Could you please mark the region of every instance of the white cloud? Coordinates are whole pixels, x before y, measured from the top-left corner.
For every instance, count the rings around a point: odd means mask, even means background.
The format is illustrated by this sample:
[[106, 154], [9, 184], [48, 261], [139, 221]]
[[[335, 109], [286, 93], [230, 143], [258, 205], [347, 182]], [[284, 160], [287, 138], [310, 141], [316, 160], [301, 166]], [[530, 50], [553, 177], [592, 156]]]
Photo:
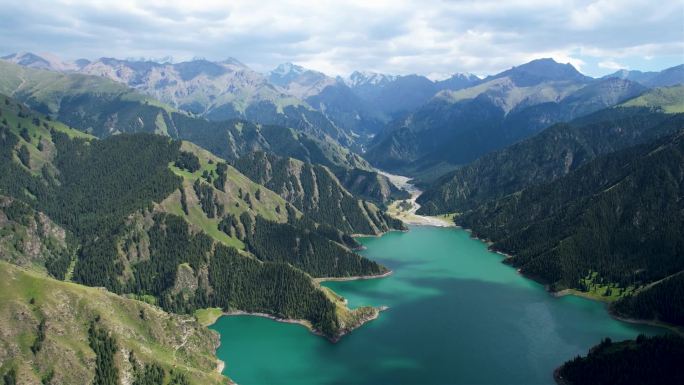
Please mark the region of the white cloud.
[[599, 67], [611, 70], [629, 69], [629, 67], [612, 60], [606, 60], [598, 63]]
[[3, 0], [0, 29], [0, 54], [21, 51], [49, 51], [66, 58], [113, 56], [118, 57], [159, 57], [172, 56], [180, 61], [199, 56], [214, 59], [235, 57], [257, 69], [265, 71], [284, 61], [292, 61], [335, 75], [362, 69], [393, 73], [446, 74], [456, 72], [470, 72], [482, 75], [499, 71], [535, 58], [548, 57], [591, 71], [606, 69], [596, 63], [652, 56], [654, 63], [684, 61], [684, 43], [682, 36], [684, 5], [680, 0], [663, 0], [656, 5], [646, 0], [530, 0], [512, 1], [484, 0], [423, 1], [395, 0], [312, 1], [294, 0], [265, 0], [257, 2], [242, 0], [181, 1], [143, 0], [92, 1], [88, 0], [35, 1]]

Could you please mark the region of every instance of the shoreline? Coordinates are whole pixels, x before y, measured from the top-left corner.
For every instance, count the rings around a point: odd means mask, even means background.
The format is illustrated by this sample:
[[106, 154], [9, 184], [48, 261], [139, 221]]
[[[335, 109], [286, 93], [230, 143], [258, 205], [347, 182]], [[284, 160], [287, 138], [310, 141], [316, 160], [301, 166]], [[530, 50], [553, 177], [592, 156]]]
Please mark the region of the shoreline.
[[[386, 172], [378, 170], [379, 173], [386, 176], [397, 188], [407, 190], [411, 196], [409, 199], [393, 201], [388, 207], [387, 212], [393, 217], [401, 220], [410, 225], [422, 226], [455, 227], [463, 230], [470, 234], [470, 237], [484, 243], [489, 251], [498, 254], [504, 258], [500, 261], [505, 264], [515, 256], [490, 248], [494, 244], [491, 240], [481, 238], [474, 234], [473, 230], [453, 223], [449, 225], [441, 224], [436, 224], [436, 221], [445, 221], [439, 218], [418, 215], [414, 213], [421, 207], [415, 200], [421, 195], [422, 191], [410, 183], [410, 178], [398, 175], [390, 174]], [[684, 336], [684, 327], [679, 327], [676, 325], [665, 323], [655, 320], [648, 320], [628, 318], [622, 317], [612, 311], [609, 305], [612, 301], [583, 293], [571, 288], [558, 291], [552, 291], [549, 285], [536, 278], [523, 273], [521, 269], [508, 265], [515, 269], [518, 274], [525, 278], [533, 281], [542, 285], [547, 293], [554, 297], [558, 298], [570, 295], [606, 304], [606, 310], [611, 317], [617, 320], [628, 323], [649, 325], [666, 329]], [[402, 211], [398, 209], [398, 205], [402, 202], [410, 202], [412, 206], [408, 211]], [[397, 213], [389, 210], [397, 205]]]
[[[376, 311], [370, 316], [362, 318], [359, 322], [351, 327], [341, 330], [339, 334], [334, 336], [326, 336], [318, 330], [314, 328], [308, 320], [277, 317], [266, 313], [256, 312], [249, 312], [238, 310], [226, 312], [222, 312], [221, 316], [254, 316], [269, 319], [277, 322], [300, 325], [306, 328], [310, 332], [317, 336], [323, 337], [332, 343], [336, 343], [341, 340], [341, 338], [369, 322], [378, 318], [381, 312], [389, 309], [388, 305], [387, 306], [373, 307]], [[217, 360], [225, 365], [222, 361], [217, 359]], [[223, 370], [224, 366], [221, 367]]]
[[309, 321], [301, 319], [282, 318], [265, 313], [257, 312], [250, 312], [239, 310], [230, 311], [224, 312], [220, 316], [255, 316], [270, 319], [275, 321], [284, 323], [297, 324], [302, 326], [308, 329], [316, 334], [321, 335], [319, 331], [318, 333], [312, 326]]
[[623, 317], [619, 315], [608, 309], [608, 312], [611, 317], [617, 320], [628, 323], [646, 325], [663, 328], [675, 333], [681, 336], [684, 336], [684, 328], [679, 326], [655, 320], [648, 320]]
[[546, 290], [549, 292], [555, 297], [560, 298], [566, 296], [574, 296], [596, 301], [608, 304], [612, 303], [613, 301], [588, 294], [589, 293], [584, 293], [575, 289], [570, 288], [557, 291], [552, 291], [548, 289]]
[[342, 282], [347, 281], [364, 280], [384, 278], [389, 276], [395, 273], [391, 270], [390, 270], [382, 274], [363, 276], [338, 277], [329, 277], [313, 278], [314, 281], [318, 283], [327, 282]]
[[345, 328], [340, 334], [332, 338], [327, 339], [333, 343], [337, 343], [343, 337], [351, 333], [355, 330], [361, 327], [367, 323], [376, 319], [380, 316], [380, 313], [389, 309], [389, 306], [382, 306], [372, 308], [376, 310], [371, 316], [365, 317], [360, 319], [358, 323], [349, 328]]
[[[340, 330], [339, 334], [332, 336], [328, 336], [314, 328], [310, 321], [301, 319], [284, 318], [261, 312], [251, 312], [239, 310], [223, 311], [210, 325], [215, 324], [221, 316], [255, 316], [269, 319], [274, 321], [283, 323], [296, 324], [304, 327], [315, 335], [323, 337], [332, 343], [337, 343], [343, 337], [369, 322], [378, 318], [381, 312], [390, 309], [384, 305], [376, 307], [368, 306], [374, 310], [370, 316], [362, 317], [355, 324]], [[382, 274], [366, 276], [338, 277], [334, 277], [312, 278], [314, 282], [318, 284], [328, 281], [334, 282], [347, 281], [377, 279], [387, 277], [394, 273], [390, 270]], [[218, 359], [221, 373], [226, 364]], [[353, 309], [348, 310], [353, 311]]]
[[[377, 234], [364, 234], [360, 233], [348, 234], [353, 238], [378, 238], [383, 236], [391, 232], [405, 232], [409, 230], [396, 229], [392, 228], [385, 231], [381, 232]], [[361, 247], [364, 248], [366, 247]]]
[[[561, 298], [567, 296], [573, 296], [593, 301], [602, 303], [606, 305], [606, 311], [610, 317], [619, 321], [634, 324], [648, 325], [669, 330], [677, 334], [684, 336], [684, 327], [680, 327], [676, 325], [662, 322], [655, 320], [648, 320], [623, 317], [615, 313], [611, 310], [609, 305], [615, 301], [609, 300], [584, 293], [572, 288], [555, 291], [551, 290], [549, 285], [542, 281], [533, 277], [523, 273], [521, 269], [508, 265], [515, 270], [524, 278], [540, 284], [544, 286], [545, 291], [555, 298]], [[515, 257], [514, 256], [500, 251], [490, 249], [493, 242], [489, 240], [483, 239], [473, 234], [473, 230], [457, 226], [469, 233], [473, 239], [476, 239], [486, 244], [489, 251], [500, 255], [504, 258], [501, 262], [507, 264], [505, 261]]]

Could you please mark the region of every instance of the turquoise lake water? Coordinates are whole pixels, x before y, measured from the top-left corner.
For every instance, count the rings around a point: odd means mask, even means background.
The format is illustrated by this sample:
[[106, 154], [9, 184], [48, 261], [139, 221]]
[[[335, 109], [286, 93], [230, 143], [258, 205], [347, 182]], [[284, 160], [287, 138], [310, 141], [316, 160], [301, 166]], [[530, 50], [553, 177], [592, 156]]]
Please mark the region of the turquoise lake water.
[[605, 337], [620, 340], [634, 337], [640, 333], [650, 335], [664, 332], [658, 328], [621, 322], [609, 317], [604, 304], [573, 296], [553, 297], [539, 284], [523, 277], [512, 268], [501, 263], [502, 256], [487, 250], [486, 245], [460, 229], [414, 226], [407, 233], [393, 232], [378, 238], [364, 238], [360, 240], [366, 247], [362, 254], [383, 264], [394, 271], [393, 275], [381, 279], [344, 282], [331, 282], [324, 284], [349, 300], [350, 307], [363, 305], [390, 306], [381, 316], [333, 344], [300, 326], [252, 316], [222, 317], [211, 327], [221, 334], [221, 345], [216, 354], [226, 363], [224, 373], [241, 385], [294, 384], [553, 384], [552, 371], [565, 361], [586, 351]]

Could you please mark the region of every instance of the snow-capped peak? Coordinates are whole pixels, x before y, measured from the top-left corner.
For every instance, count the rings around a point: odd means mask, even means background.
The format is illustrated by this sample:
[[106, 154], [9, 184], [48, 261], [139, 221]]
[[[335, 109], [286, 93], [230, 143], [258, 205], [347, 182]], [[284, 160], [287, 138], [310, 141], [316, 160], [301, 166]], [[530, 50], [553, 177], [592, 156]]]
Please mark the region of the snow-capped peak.
[[350, 87], [356, 87], [364, 85], [379, 85], [391, 82], [397, 79], [397, 76], [393, 75], [388, 75], [375, 72], [367, 71], [354, 71], [346, 80], [346, 84]]
[[273, 70], [270, 73], [270, 75], [275, 75], [284, 76], [288, 75], [295, 76], [303, 73], [307, 71], [304, 67], [288, 62], [286, 63], [283, 63], [279, 65]]

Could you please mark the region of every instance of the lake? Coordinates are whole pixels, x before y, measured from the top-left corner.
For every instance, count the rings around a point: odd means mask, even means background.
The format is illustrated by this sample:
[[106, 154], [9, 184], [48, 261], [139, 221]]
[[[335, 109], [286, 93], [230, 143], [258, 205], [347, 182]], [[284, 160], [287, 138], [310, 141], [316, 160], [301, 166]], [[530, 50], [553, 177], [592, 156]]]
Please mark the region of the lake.
[[221, 317], [212, 327], [221, 334], [221, 345], [216, 355], [227, 364], [224, 372], [240, 385], [288, 384], [553, 384], [552, 372], [559, 365], [578, 354], [584, 354], [604, 337], [620, 340], [634, 337], [640, 333], [650, 335], [664, 332], [655, 327], [625, 323], [609, 317], [605, 304], [573, 296], [556, 298], [545, 291], [543, 286], [518, 274], [515, 269], [501, 263], [503, 256], [487, 250], [486, 245], [462, 229], [419, 226], [412, 226], [409, 232], [392, 232], [380, 237], [359, 239], [366, 248], [361, 254], [384, 264], [395, 272], [383, 279], [342, 282], [329, 282], [325, 284], [347, 299], [351, 308], [362, 305], [389, 306], [377, 319], [361, 327], [334, 344], [300, 326], [252, 316]]

